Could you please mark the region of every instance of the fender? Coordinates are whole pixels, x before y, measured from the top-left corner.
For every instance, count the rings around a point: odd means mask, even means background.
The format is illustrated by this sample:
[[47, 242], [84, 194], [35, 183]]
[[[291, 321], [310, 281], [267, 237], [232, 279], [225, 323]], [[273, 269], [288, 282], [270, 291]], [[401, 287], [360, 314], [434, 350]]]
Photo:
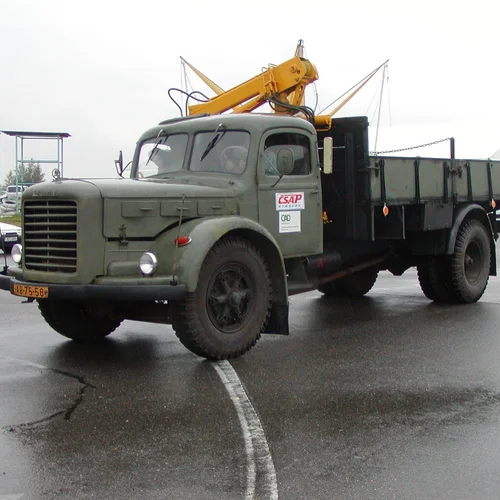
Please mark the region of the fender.
[[194, 292], [197, 286], [200, 271], [206, 255], [217, 241], [224, 236], [231, 234], [243, 237], [253, 242], [265, 257], [271, 274], [273, 293], [273, 302], [270, 318], [264, 333], [289, 334], [288, 317], [288, 291], [284, 259], [277, 242], [271, 233], [254, 221], [240, 216], [234, 217], [225, 217], [196, 219], [183, 224], [181, 228], [181, 234], [192, 239], [190, 244], [180, 249], [176, 273], [185, 284], [188, 292]]
[[[448, 242], [446, 252], [449, 256], [454, 253], [455, 245], [458, 232], [463, 222], [470, 214], [472, 219], [473, 218], [483, 223], [489, 234], [491, 254], [490, 267], [490, 276], [497, 276], [497, 268], [494, 231], [487, 213], [484, 208], [480, 205], [472, 203], [462, 206], [456, 211], [453, 225], [448, 234]], [[472, 216], [471, 212], [478, 212]]]

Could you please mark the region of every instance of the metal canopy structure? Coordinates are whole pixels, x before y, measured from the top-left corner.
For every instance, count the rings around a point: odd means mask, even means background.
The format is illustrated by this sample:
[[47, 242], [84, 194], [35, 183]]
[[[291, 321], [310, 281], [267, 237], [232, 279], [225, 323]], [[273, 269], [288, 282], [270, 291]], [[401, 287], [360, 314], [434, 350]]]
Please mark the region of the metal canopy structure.
[[[0, 130], [1, 133], [15, 138], [15, 151], [16, 159], [15, 168], [16, 190], [16, 211], [20, 211], [18, 202], [19, 194], [19, 186], [25, 185], [24, 178], [24, 165], [31, 162], [39, 164], [51, 164], [56, 165], [61, 177], [63, 177], [63, 140], [72, 136], [66, 132], [51, 132], [29, 131]], [[27, 161], [24, 156], [24, 151], [25, 141], [34, 140], [57, 141], [57, 154], [56, 158], [48, 159], [36, 159], [32, 158]]]

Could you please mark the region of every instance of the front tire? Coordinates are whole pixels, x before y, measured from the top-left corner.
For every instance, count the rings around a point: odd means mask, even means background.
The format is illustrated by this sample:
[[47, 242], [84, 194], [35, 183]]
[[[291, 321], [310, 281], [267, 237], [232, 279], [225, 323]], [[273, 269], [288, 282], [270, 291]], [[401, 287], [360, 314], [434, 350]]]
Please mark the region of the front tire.
[[256, 247], [248, 241], [240, 238], [229, 237], [217, 242], [207, 255], [201, 269], [196, 290], [188, 295], [184, 301], [174, 307], [173, 318], [173, 328], [182, 344], [196, 355], [213, 360], [227, 359], [241, 356], [255, 345], [267, 323], [271, 309], [272, 291], [268, 267], [263, 257]]
[[58, 333], [70, 339], [80, 341], [94, 341], [102, 339], [110, 334], [121, 324], [121, 320], [110, 317], [104, 314], [96, 314], [88, 304], [81, 302], [46, 299], [38, 299], [38, 306], [41, 313], [46, 322]]

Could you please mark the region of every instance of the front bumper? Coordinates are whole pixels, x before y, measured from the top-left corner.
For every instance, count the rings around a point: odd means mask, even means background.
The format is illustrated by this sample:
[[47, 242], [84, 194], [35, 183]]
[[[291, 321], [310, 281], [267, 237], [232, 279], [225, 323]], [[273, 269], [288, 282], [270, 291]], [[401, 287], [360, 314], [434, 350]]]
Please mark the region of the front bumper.
[[[45, 298], [61, 300], [85, 300], [89, 299], [98, 300], [127, 301], [177, 300], [183, 299], [186, 294], [186, 286], [183, 284], [171, 285], [173, 284], [146, 284], [142, 285], [134, 284], [85, 284], [81, 285], [73, 284], [54, 284], [26, 282], [17, 279], [10, 276], [0, 275], [0, 289], [8, 291], [13, 295], [26, 298], [38, 298], [35, 292], [40, 289], [32, 287], [46, 287], [44, 294]], [[17, 288], [13, 285], [21, 285]], [[17, 292], [13, 289], [16, 288]]]

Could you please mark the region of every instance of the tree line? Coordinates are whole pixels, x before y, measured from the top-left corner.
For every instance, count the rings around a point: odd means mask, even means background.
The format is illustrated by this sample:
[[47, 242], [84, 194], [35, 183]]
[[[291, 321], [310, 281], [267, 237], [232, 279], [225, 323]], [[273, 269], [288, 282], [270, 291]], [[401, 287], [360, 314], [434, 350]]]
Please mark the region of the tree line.
[[[25, 183], [32, 184], [42, 182], [45, 180], [45, 175], [42, 171], [41, 167], [39, 163], [35, 163], [32, 159], [28, 164], [20, 165], [18, 169], [18, 176], [17, 180], [18, 184], [21, 183]], [[7, 174], [4, 181], [4, 186], [15, 185], [16, 183], [16, 174], [15, 169], [11, 169]]]

